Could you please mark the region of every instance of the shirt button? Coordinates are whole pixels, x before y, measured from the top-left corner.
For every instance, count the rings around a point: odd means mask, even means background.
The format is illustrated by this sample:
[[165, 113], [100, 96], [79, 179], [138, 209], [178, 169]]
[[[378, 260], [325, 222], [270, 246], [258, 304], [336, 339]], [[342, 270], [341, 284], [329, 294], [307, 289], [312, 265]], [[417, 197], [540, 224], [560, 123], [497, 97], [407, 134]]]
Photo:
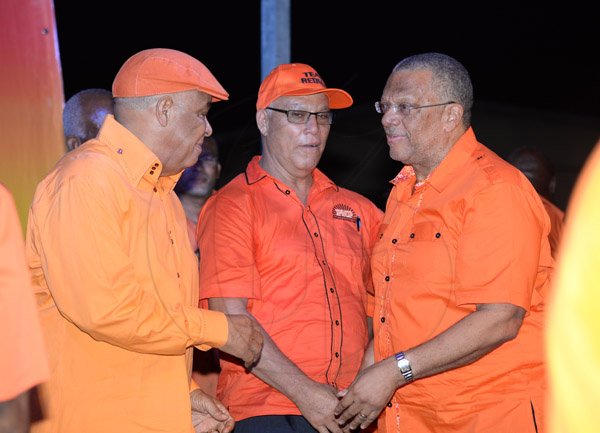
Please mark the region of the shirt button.
[[383, 323], [385, 322], [385, 317], [381, 317], [380, 321]]
[[397, 239], [392, 239], [391, 243], [392, 242], [394, 244], [398, 243], [397, 242]]
[[334, 293], [334, 288], [330, 288], [330, 292], [333, 293]]
[[322, 260], [322, 264], [325, 265], [326, 265], [326, 261], [324, 260]]
[[319, 236], [317, 232], [315, 232], [314, 235], [316, 237], [318, 237]]
[[411, 233], [410, 236], [411, 239], [415, 237], [415, 234], [413, 233]]
[[157, 188], [155, 186], [153, 189], [154, 192], [157, 192]]
[[338, 327], [339, 325], [339, 320], [336, 320], [335, 323]]
[[337, 352], [335, 352], [335, 357], [338, 358], [339, 358], [339, 353]]
[[392, 406], [392, 402], [388, 402], [387, 405], [387, 407], [391, 408]]
[[441, 232], [440, 234], [439, 232], [435, 234], [436, 239], [437, 238], [440, 238], [441, 236]]
[[289, 190], [285, 190], [285, 194], [287, 195], [291, 194], [291, 191]]
[[390, 277], [388, 276], [386, 276], [385, 279], [385, 281], [390, 281]]

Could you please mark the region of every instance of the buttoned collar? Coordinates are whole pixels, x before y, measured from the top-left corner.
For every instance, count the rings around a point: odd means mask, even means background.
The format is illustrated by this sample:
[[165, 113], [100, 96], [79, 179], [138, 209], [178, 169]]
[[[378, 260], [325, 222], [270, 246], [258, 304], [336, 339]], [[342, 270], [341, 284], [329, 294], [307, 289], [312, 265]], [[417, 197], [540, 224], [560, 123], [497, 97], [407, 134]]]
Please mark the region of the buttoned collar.
[[168, 176], [161, 176], [162, 168], [162, 164], [156, 155], [138, 138], [131, 132], [114, 119], [114, 115], [107, 115], [98, 135], [98, 140], [108, 146], [112, 155], [113, 159], [117, 160], [124, 170], [132, 184], [136, 185], [143, 189], [154, 189], [159, 190], [165, 193], [172, 191], [176, 183], [181, 176], [181, 172], [177, 174]]

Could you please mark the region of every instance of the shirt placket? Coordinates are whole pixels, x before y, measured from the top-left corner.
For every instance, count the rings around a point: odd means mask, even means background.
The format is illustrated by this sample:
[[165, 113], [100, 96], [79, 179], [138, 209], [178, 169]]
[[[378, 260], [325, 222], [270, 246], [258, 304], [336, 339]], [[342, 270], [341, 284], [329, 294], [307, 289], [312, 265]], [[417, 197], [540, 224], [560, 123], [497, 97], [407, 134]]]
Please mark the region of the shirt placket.
[[331, 385], [336, 386], [336, 382], [342, 361], [342, 317], [339, 297], [338, 292], [330, 265], [326, 255], [321, 231], [316, 217], [310, 209], [310, 206], [303, 209], [303, 218], [306, 228], [314, 246], [315, 256], [322, 273], [324, 289], [330, 322], [331, 332], [331, 343], [330, 360], [327, 369], [325, 373], [327, 382]]

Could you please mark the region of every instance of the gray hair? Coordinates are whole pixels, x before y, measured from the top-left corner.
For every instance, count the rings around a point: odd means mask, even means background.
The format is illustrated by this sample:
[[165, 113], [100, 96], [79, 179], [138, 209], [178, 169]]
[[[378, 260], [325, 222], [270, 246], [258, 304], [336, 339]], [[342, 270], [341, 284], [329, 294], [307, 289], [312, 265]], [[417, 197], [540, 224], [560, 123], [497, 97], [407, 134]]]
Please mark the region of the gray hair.
[[155, 95], [135, 97], [122, 97], [114, 98], [115, 106], [121, 107], [132, 110], [144, 110], [156, 104], [160, 98], [165, 95], [159, 94], [161, 95]]
[[470, 125], [473, 102], [473, 86], [467, 69], [457, 60], [447, 55], [433, 52], [413, 55], [406, 58], [397, 63], [393, 70], [393, 73], [403, 70], [413, 70], [424, 69], [432, 72], [432, 89], [443, 101], [453, 101], [462, 105], [464, 111], [463, 116], [463, 125], [468, 128]]

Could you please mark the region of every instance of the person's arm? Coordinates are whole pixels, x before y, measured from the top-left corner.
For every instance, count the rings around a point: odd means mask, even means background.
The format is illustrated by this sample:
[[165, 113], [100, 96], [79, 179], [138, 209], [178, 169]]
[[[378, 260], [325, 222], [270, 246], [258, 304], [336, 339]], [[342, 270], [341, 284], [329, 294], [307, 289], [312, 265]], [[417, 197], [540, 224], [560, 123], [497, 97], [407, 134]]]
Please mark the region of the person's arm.
[[[307, 376], [286, 356], [280, 350], [262, 327], [264, 344], [260, 359], [250, 371], [256, 376], [285, 395], [296, 404], [302, 414], [311, 424], [317, 430], [322, 433], [333, 432], [342, 432], [333, 417], [333, 410], [338, 401], [335, 389], [327, 385], [316, 382]], [[210, 308], [232, 314], [243, 314], [253, 317], [247, 309], [247, 299], [239, 298], [210, 298], [209, 303]]]
[[[515, 338], [520, 328], [525, 312], [524, 308], [509, 304], [477, 304], [477, 309], [439, 335], [414, 348], [403, 351], [410, 363], [414, 379], [418, 379], [437, 374], [469, 364], [475, 361], [510, 340]], [[336, 408], [335, 413], [342, 425], [348, 422], [347, 429], [353, 429], [358, 427], [365, 428], [374, 421], [397, 389], [407, 384], [399, 369], [395, 356], [390, 356], [361, 371], [349, 389], [339, 395], [344, 397]], [[366, 418], [357, 417], [358, 414], [366, 415]]]
[[[28, 225], [27, 245], [30, 255], [39, 255], [46, 280], [51, 289], [53, 298], [61, 314], [95, 339], [135, 351], [170, 355], [183, 354], [187, 347], [203, 343], [218, 347], [223, 345], [228, 337], [228, 321], [223, 313], [205, 310], [175, 302], [171, 297], [164, 298], [164, 288], [154, 286], [155, 282], [152, 275], [138, 276], [128, 252], [129, 245], [123, 234], [122, 219], [126, 217], [124, 206], [130, 204], [118, 199], [119, 180], [107, 181], [77, 178], [67, 180], [54, 199], [45, 220], [37, 220], [35, 212], [31, 212]], [[152, 251], [153, 245], [148, 245], [148, 254], [165, 254], [159, 251]], [[143, 232], [137, 242], [146, 242]], [[43, 232], [43, 245], [37, 237]]]

